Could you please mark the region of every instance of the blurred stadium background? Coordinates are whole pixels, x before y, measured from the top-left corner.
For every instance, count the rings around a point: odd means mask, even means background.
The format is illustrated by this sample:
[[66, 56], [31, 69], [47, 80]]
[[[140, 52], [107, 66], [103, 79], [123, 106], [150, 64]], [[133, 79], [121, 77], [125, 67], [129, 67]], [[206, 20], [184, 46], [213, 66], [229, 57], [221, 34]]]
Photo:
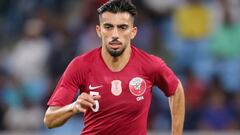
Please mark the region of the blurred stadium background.
[[[136, 20], [139, 32], [133, 43], [138, 47], [163, 58], [166, 62], [175, 72], [179, 76], [183, 83], [186, 95], [186, 118], [184, 130], [186, 135], [209, 135], [229, 135], [240, 134], [240, 0], [132, 0], [137, 5], [139, 13]], [[0, 0], [0, 135], [38, 135], [42, 134], [47, 135], [70, 135], [79, 134], [83, 126], [82, 115], [75, 116], [65, 126], [55, 129], [46, 129], [43, 124], [43, 116], [47, 107], [46, 103], [53, 91], [57, 81], [72, 58], [100, 45], [100, 42], [95, 33], [95, 26], [98, 22], [96, 10], [98, 6], [108, 0]], [[161, 133], [167, 135], [170, 130], [170, 118], [167, 98], [155, 87], [149, 117], [148, 126], [149, 134], [153, 135]]]

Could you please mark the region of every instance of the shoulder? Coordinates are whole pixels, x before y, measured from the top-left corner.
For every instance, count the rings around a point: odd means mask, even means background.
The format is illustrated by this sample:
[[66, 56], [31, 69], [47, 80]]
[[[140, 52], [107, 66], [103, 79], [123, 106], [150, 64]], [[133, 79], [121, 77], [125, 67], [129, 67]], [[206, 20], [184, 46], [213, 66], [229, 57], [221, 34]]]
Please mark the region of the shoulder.
[[96, 58], [100, 56], [100, 48], [96, 48], [96, 49], [89, 51], [78, 56], [73, 59], [72, 62], [79, 64], [89, 64], [93, 62]]
[[100, 56], [100, 48], [99, 48], [92, 50], [81, 55], [77, 56], [73, 59], [72, 60], [69, 64], [68, 68], [72, 68], [78, 70], [82, 70], [86, 69], [92, 65], [97, 57], [98, 57], [99, 54]]
[[159, 57], [149, 53], [145, 51], [135, 47], [132, 47], [133, 50], [137, 60], [138, 61], [144, 64], [149, 64], [153, 66], [157, 64], [164, 64], [164, 60], [161, 60], [163, 59]]

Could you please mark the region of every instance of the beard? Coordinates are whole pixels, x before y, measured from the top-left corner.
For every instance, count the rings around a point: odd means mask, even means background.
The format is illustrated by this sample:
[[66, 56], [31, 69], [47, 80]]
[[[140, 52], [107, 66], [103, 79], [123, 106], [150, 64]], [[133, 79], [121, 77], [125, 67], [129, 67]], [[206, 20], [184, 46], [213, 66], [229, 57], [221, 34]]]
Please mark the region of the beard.
[[111, 48], [108, 48], [107, 46], [107, 50], [109, 54], [113, 57], [118, 57], [122, 55], [126, 48], [127, 47], [117, 49], [115, 50]]

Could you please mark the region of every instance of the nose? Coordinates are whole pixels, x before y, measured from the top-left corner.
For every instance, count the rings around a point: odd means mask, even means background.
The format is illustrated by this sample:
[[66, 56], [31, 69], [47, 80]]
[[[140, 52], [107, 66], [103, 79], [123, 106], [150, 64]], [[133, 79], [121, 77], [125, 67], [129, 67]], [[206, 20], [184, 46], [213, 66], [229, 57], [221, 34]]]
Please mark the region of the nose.
[[113, 31], [112, 36], [113, 39], [118, 39], [119, 37], [118, 29], [116, 27]]

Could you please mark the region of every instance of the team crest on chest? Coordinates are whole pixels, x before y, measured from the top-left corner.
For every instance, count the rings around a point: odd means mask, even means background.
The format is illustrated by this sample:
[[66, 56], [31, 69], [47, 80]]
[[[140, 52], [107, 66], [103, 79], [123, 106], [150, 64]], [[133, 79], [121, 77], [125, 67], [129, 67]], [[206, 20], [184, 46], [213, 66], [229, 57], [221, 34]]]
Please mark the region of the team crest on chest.
[[129, 83], [129, 89], [132, 94], [136, 96], [140, 96], [144, 94], [146, 89], [146, 84], [145, 80], [139, 77], [134, 77], [136, 78], [131, 79]]
[[113, 80], [111, 83], [111, 91], [113, 95], [118, 96], [122, 93], [122, 82], [119, 80]]

